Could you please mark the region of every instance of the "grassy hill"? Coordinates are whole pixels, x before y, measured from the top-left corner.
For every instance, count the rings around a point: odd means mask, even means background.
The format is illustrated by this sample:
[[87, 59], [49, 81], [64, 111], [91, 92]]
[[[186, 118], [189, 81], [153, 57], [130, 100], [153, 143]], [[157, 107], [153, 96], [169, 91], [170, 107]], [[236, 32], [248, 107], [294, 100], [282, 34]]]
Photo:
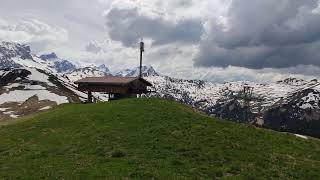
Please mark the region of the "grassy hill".
[[25, 119], [21, 122], [6, 126], [0, 127], [0, 179], [27, 178], [33, 179], [42, 178], [66, 179], [73, 178], [142, 179], [181, 179], [198, 178], [210, 179], [214, 178], [231, 179], [255, 179], [259, 176], [263, 179], [320, 179], [320, 140], [305, 140], [291, 135], [279, 133], [210, 118], [186, 106], [171, 101], [152, 99], [131, 99], [99, 104], [73, 104], [63, 105], [53, 110]]

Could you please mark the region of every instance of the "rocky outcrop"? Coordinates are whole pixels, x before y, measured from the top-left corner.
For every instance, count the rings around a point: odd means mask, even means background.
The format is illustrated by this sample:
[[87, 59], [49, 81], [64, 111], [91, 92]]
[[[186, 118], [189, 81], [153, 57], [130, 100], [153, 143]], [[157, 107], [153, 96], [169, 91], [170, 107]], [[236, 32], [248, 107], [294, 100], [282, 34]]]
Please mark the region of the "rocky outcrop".
[[287, 99], [289, 100], [270, 108], [264, 114], [264, 125], [262, 126], [269, 128], [281, 131], [294, 132], [292, 133], [304, 134], [312, 136], [320, 137], [320, 111], [319, 107], [320, 103], [319, 98], [319, 91], [312, 89], [306, 89], [296, 93]]
[[57, 59], [58, 58], [56, 54], [55, 53], [51, 53], [49, 54], [44, 54], [39, 57], [43, 60]]
[[[130, 77], [135, 77], [139, 76], [140, 72], [140, 68], [138, 66], [137, 68], [129, 69], [127, 69], [123, 71], [118, 72], [114, 74], [115, 76]], [[155, 76], [159, 76], [159, 75], [152, 66], [142, 66], [142, 76], [144, 77]]]
[[7, 42], [1, 42], [0, 45], [0, 69], [11, 68], [17, 68], [22, 67], [21, 65], [12, 60], [12, 58], [17, 57], [21, 58], [22, 59], [32, 59], [32, 57], [30, 54], [31, 51], [29, 46], [27, 45], [15, 43]]
[[15, 69], [9, 70], [9, 69], [4, 72], [6, 73], [3, 73], [0, 77], [0, 87], [5, 86], [10, 83], [12, 83], [18, 78], [23, 79], [30, 75], [31, 73], [31, 72], [25, 69]]

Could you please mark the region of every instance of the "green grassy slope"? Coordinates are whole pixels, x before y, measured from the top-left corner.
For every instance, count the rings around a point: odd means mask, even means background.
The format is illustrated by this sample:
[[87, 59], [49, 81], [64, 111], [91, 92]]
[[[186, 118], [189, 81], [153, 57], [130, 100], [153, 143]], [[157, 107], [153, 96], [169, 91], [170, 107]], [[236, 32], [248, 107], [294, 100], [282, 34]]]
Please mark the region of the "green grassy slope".
[[73, 104], [61, 106], [51, 111], [30, 117], [26, 121], [6, 126], [0, 127], [0, 178], [49, 178], [62, 179], [76, 178], [141, 179], [181, 179], [198, 178], [211, 179], [217, 177], [228, 179], [256, 179], [260, 177], [264, 179], [320, 179], [320, 142], [316, 140], [305, 140], [290, 135], [259, 129], [252, 127], [213, 119], [197, 112], [186, 106], [169, 101], [153, 99], [131, 99], [100, 104]]

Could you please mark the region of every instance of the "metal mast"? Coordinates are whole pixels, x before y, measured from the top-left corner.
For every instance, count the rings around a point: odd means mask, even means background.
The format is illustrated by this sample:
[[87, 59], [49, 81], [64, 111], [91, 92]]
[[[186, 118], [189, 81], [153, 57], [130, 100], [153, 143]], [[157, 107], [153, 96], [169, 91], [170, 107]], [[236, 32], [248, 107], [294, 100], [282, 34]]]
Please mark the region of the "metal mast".
[[142, 40], [140, 43], [140, 70], [139, 77], [142, 78], [142, 58], [144, 50], [144, 43]]
[[250, 107], [250, 103], [253, 99], [253, 87], [248, 86], [244, 86], [243, 93], [244, 109], [244, 119], [245, 121], [249, 121], [249, 115]]

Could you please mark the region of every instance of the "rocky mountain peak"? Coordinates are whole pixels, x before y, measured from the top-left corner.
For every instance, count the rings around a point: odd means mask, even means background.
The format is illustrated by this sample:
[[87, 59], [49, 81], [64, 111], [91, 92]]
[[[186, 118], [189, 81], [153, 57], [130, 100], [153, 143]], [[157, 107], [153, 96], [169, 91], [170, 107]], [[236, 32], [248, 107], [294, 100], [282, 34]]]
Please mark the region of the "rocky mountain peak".
[[43, 60], [57, 59], [58, 58], [56, 54], [53, 52], [49, 54], [44, 54], [39, 57]]
[[44, 54], [40, 56], [40, 59], [47, 62], [49, 66], [49, 67], [54, 69], [58, 72], [60, 73], [73, 71], [76, 67], [73, 63], [67, 60], [61, 59], [56, 55], [57, 54], [53, 52], [49, 54]]
[[145, 76], [158, 76], [159, 75], [155, 70], [153, 67], [154, 66], [147, 65], [149, 66], [144, 66], [142, 67], [142, 71]]
[[[140, 70], [140, 68], [138, 67], [131, 69], [126, 69], [115, 74], [116, 76], [131, 77], [135, 77], [139, 76]], [[142, 66], [142, 76], [145, 77], [155, 76], [159, 76], [159, 75], [152, 66], [148, 65], [149, 66]]]
[[109, 68], [104, 64], [103, 64], [99, 66], [94, 67], [96, 68], [96, 69], [106, 73], [110, 72]]
[[9, 59], [13, 57], [17, 57], [17, 56], [21, 58], [22, 59], [32, 59], [30, 46], [26, 45], [27, 44], [22, 44], [11, 42], [1, 42], [0, 45], [0, 53], [2, 58], [0, 59]]
[[307, 83], [308, 82], [302, 79], [294, 78], [289, 78], [279, 81], [276, 82], [279, 84], [285, 84], [293, 86], [299, 86], [303, 85]]

